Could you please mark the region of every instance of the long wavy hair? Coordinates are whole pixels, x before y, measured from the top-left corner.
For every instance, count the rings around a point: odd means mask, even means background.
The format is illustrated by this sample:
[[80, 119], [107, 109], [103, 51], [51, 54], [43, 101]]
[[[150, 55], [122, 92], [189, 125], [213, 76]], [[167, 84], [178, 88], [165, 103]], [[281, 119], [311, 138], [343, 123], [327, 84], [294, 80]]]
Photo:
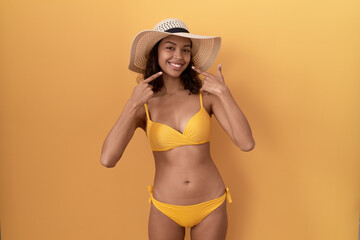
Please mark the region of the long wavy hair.
[[[180, 76], [182, 85], [184, 86], [184, 89], [187, 89], [191, 92], [188, 94], [199, 94], [202, 83], [199, 77], [199, 74], [190, 67], [194, 65], [193, 63], [192, 54], [190, 60], [190, 61], [187, 67]], [[142, 75], [142, 78], [145, 79], [160, 71], [162, 71], [159, 65], [158, 60], [158, 47], [161, 41], [160, 39], [152, 49], [150, 52], [146, 67]], [[161, 76], [156, 79], [148, 83], [153, 86], [153, 91], [156, 92], [160, 91], [163, 86], [163, 76]]]

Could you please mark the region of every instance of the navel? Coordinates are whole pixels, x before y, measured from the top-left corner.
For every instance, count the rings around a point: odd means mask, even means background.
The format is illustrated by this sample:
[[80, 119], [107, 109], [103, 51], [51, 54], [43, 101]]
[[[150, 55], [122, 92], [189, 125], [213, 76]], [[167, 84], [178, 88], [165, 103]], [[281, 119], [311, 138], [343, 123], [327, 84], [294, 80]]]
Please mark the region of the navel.
[[183, 183], [187, 184], [190, 184], [190, 181], [187, 180]]

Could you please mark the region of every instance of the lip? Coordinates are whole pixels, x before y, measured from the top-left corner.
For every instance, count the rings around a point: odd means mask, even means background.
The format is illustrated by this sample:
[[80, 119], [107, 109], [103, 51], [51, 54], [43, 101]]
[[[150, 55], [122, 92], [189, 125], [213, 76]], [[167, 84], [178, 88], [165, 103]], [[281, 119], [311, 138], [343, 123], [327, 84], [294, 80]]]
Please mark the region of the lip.
[[[181, 70], [181, 69], [184, 64], [178, 63], [176, 63], [168, 62], [172, 69], [173, 68], [175, 70]], [[175, 65], [179, 65], [180, 66], [175, 66]]]

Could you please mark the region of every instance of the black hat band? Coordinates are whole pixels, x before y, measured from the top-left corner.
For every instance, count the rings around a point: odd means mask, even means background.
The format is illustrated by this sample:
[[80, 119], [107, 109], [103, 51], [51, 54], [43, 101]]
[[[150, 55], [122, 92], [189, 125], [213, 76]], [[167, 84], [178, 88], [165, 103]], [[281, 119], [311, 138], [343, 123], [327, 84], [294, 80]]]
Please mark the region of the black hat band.
[[189, 31], [183, 28], [172, 28], [167, 30], [164, 32], [173, 33], [178, 33], [182, 32], [189, 33]]

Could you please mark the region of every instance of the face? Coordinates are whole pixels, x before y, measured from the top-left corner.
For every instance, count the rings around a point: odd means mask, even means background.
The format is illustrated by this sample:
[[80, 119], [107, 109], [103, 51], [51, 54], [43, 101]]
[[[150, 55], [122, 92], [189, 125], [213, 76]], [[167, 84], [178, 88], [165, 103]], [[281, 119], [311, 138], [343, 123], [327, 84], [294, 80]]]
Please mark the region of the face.
[[180, 77], [181, 73], [188, 67], [191, 57], [191, 43], [190, 39], [176, 36], [170, 36], [161, 40], [161, 41], [158, 47], [158, 61], [164, 75], [167, 75], [171, 77], [176, 78]]

